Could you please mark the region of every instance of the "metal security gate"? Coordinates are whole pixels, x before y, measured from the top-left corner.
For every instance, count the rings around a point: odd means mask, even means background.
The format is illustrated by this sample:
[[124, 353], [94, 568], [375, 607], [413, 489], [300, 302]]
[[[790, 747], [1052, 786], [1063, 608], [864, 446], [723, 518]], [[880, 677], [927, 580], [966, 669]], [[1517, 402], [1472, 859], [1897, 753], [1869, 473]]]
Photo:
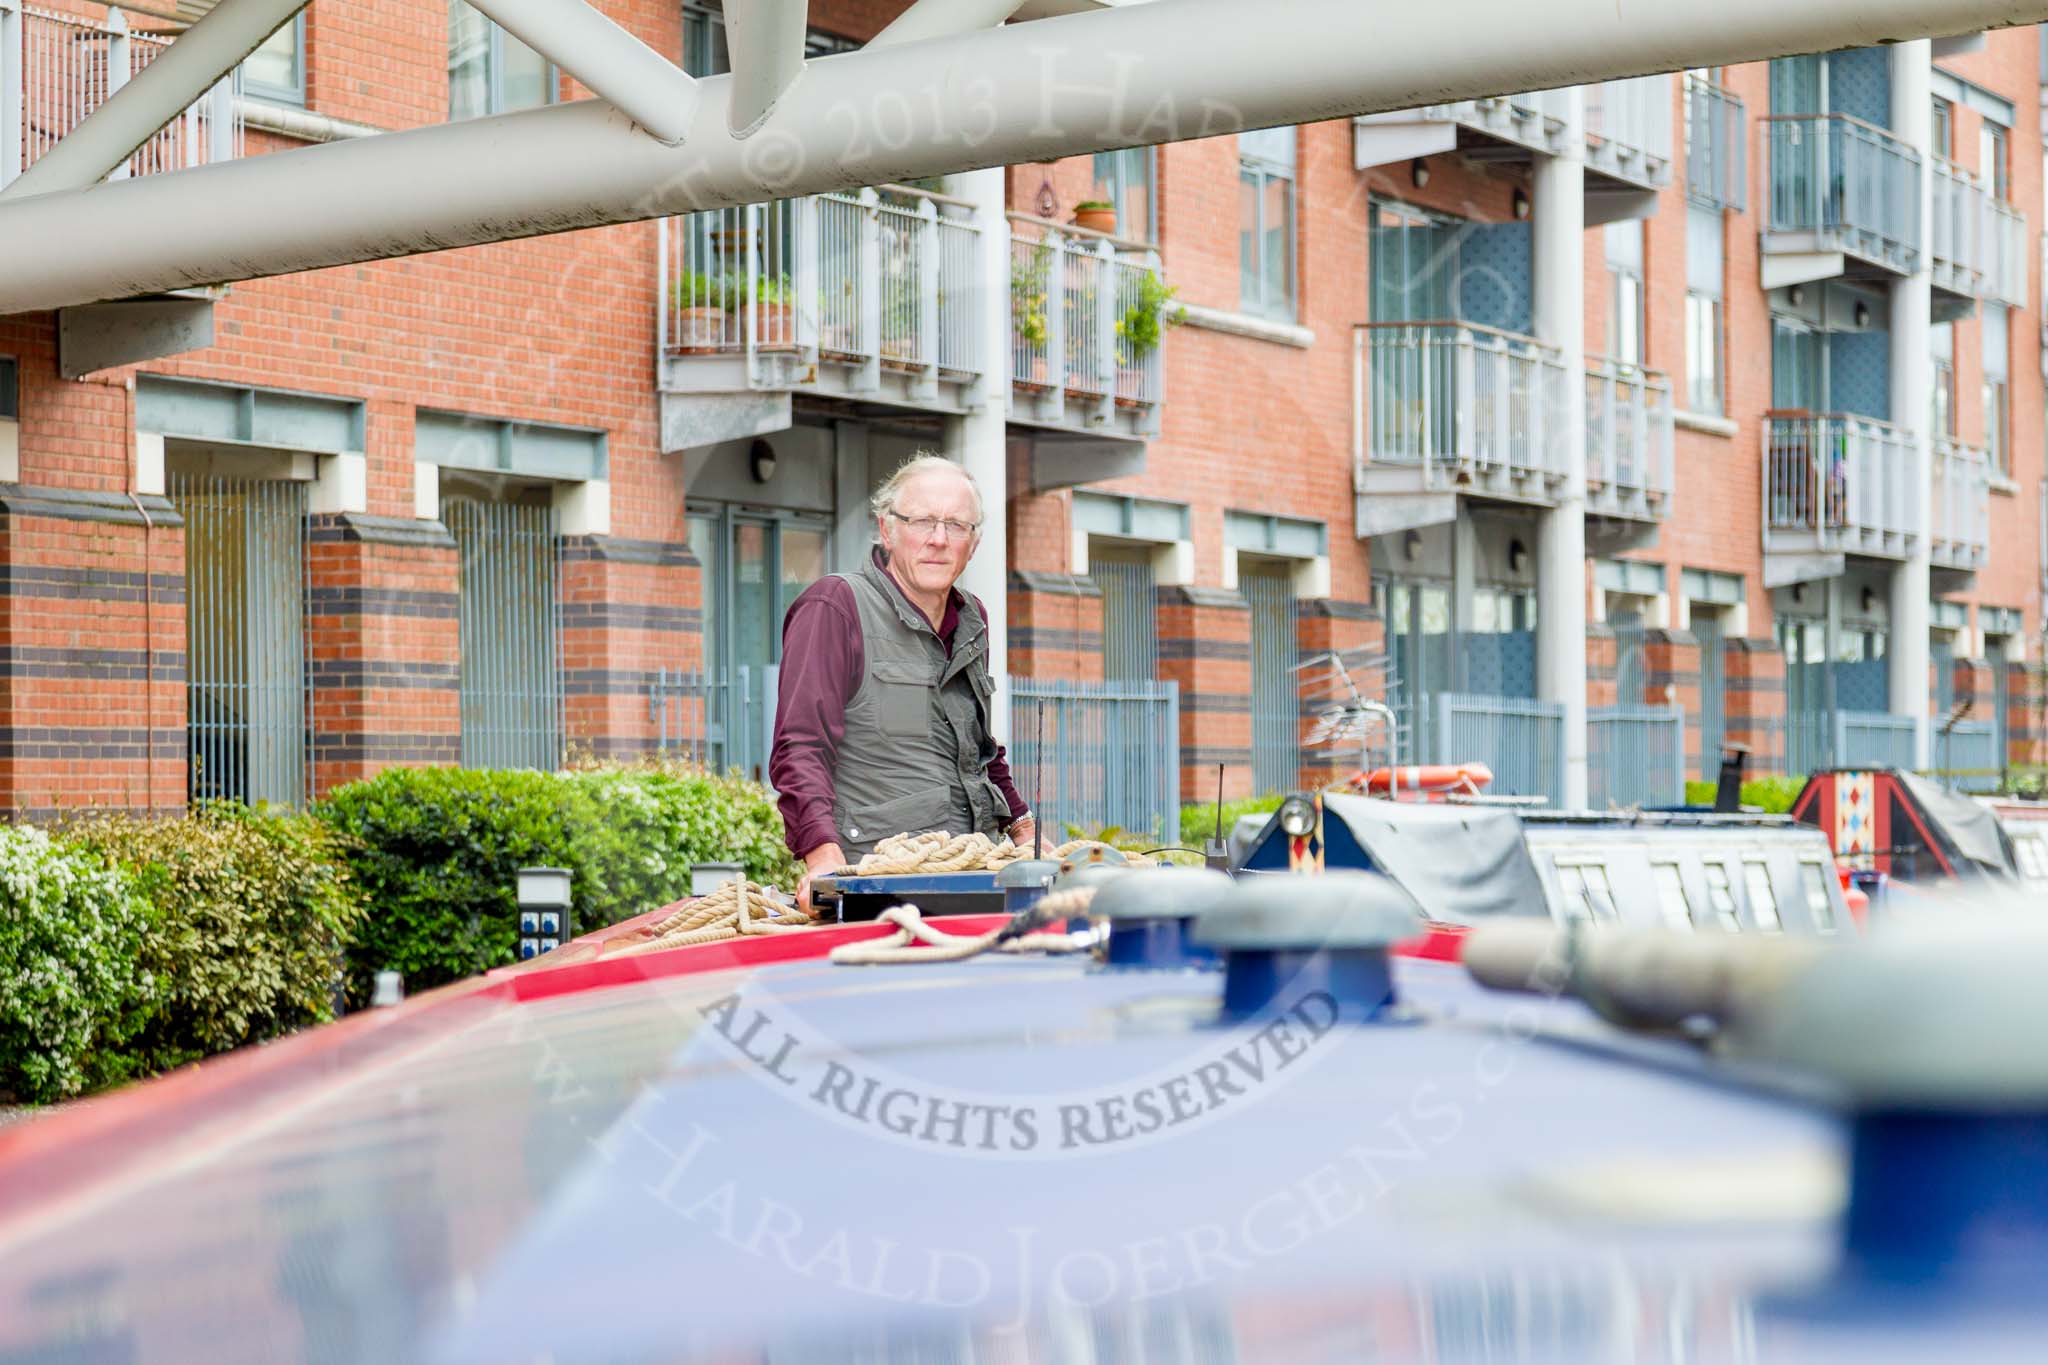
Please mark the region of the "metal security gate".
[[168, 476], [170, 498], [185, 523], [187, 678], [188, 800], [227, 799], [295, 806], [306, 798], [309, 763], [309, 672], [306, 665], [304, 628], [306, 492], [304, 483], [181, 472], [173, 468]]
[[1726, 738], [1726, 675], [1722, 623], [1719, 614], [1696, 607], [1692, 618], [1693, 632], [1698, 643], [1701, 710], [1699, 771], [1702, 779], [1711, 780], [1717, 776]]
[[1287, 566], [1246, 563], [1240, 567], [1240, 590], [1250, 605], [1251, 645], [1251, 716], [1254, 788], [1261, 793], [1290, 790], [1298, 783], [1301, 708], [1295, 666], [1298, 661], [1297, 604]]
[[1076, 682], [1014, 677], [1010, 679], [1012, 741], [1009, 747], [1011, 770], [1021, 793], [1035, 807], [1049, 844], [1064, 838], [1068, 829], [1092, 831], [1111, 827], [1156, 838], [1164, 846], [1179, 842], [1180, 760], [1178, 686], [1173, 682], [1146, 681]]
[[460, 759], [465, 767], [552, 769], [560, 765], [562, 744], [562, 685], [559, 663], [556, 587], [557, 557], [552, 508], [457, 498], [444, 502], [444, 519], [456, 542], [459, 560]]
[[1102, 592], [1104, 677], [1113, 680], [1152, 680], [1157, 677], [1158, 655], [1156, 576], [1148, 551], [1096, 548], [1090, 551], [1090, 575]]

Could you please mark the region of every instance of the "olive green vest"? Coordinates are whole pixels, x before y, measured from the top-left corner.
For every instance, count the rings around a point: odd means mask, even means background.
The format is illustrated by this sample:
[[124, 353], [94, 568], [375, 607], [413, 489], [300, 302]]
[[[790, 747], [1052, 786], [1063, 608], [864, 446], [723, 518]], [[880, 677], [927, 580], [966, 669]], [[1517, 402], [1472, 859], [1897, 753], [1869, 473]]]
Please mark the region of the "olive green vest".
[[933, 627], [872, 557], [859, 572], [839, 576], [851, 585], [859, 614], [865, 670], [845, 712], [845, 729], [834, 762], [834, 821], [842, 849], [851, 858], [870, 851], [879, 840], [895, 834], [946, 830], [956, 834], [977, 831], [999, 838], [1009, 822], [1009, 805], [985, 773], [996, 752], [988, 720], [995, 685], [989, 671], [987, 625], [973, 597], [964, 594], [951, 659]]

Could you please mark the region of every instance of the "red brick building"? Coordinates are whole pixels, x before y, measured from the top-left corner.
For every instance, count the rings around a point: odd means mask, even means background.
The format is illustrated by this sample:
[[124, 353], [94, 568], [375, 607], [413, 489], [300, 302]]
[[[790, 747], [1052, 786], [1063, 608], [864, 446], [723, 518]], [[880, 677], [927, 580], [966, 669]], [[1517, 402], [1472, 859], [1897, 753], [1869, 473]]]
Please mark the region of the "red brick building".
[[[666, 745], [753, 770], [765, 767], [781, 609], [804, 584], [864, 553], [866, 492], [914, 449], [939, 448], [1004, 481], [972, 583], [1004, 612], [1019, 742], [1048, 725], [1070, 763], [1065, 818], [1141, 819], [1178, 796], [1272, 788], [1353, 763], [1353, 750], [1301, 746], [1333, 677], [1297, 663], [1351, 649], [1353, 681], [1400, 713], [1402, 759], [1487, 758], [1506, 787], [1575, 800], [1663, 800], [1737, 741], [1768, 771], [1852, 761], [1977, 770], [2048, 760], [2043, 704], [2042, 80], [2037, 33], [2016, 29], [1937, 50], [1911, 45], [1260, 132], [240, 284], [207, 295], [0, 318], [0, 806], [29, 816], [77, 806], [173, 806], [208, 793], [290, 801], [398, 763], [553, 764], [569, 748], [624, 755]], [[586, 94], [464, 5], [316, 4], [134, 160], [137, 175]], [[0, 147], [7, 180], [207, 4], [1, 3], [24, 122]], [[717, 5], [603, 0], [599, 8], [697, 74], [723, 67]], [[901, 5], [816, 3], [816, 59], [870, 38]], [[1077, 204], [1112, 206], [1107, 233], [1074, 225]]]

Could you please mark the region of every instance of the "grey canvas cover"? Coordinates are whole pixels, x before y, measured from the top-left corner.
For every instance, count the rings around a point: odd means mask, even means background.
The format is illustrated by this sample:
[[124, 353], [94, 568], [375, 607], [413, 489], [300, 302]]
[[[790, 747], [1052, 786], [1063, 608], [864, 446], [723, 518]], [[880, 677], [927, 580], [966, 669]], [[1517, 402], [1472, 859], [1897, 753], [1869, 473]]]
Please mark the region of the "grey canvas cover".
[[2016, 869], [2010, 844], [1994, 812], [1968, 797], [1955, 793], [1920, 775], [1900, 770], [1896, 775], [1902, 788], [1965, 859], [1977, 865], [1977, 870], [1999, 875], [2013, 875]]
[[1544, 890], [1524, 840], [1521, 818], [1513, 809], [1443, 804], [1399, 803], [1334, 792], [1324, 797], [1326, 820], [1340, 820], [1378, 866], [1409, 892], [1428, 919], [1462, 925], [1504, 915], [1549, 916]]

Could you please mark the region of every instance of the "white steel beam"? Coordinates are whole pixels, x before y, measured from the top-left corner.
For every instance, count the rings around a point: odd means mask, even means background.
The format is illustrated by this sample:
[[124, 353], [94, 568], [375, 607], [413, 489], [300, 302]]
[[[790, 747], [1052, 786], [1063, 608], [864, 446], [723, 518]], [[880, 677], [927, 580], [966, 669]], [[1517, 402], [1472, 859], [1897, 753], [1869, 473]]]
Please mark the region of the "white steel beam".
[[726, 10], [727, 39], [732, 68], [729, 91], [729, 127], [734, 137], [748, 137], [766, 121], [778, 102], [805, 68], [804, 54], [809, 0], [744, 0]]
[[681, 141], [691, 125], [697, 97], [696, 82], [666, 58], [582, 0], [468, 0], [474, 8], [544, 56], [662, 142], [672, 145]]
[[997, 27], [1022, 7], [1024, 0], [916, 0], [911, 6], [871, 39], [867, 46], [875, 48]]
[[238, 65], [309, 2], [305, 0], [224, 0], [64, 136], [0, 194], [7, 202], [93, 186], [123, 165], [134, 152], [216, 84], [233, 73]]
[[1456, 0], [1392, 22], [1385, 7], [1346, 0], [1264, 0], [1249, 26], [1242, 0], [1161, 0], [813, 60], [752, 136], [737, 141], [719, 129], [729, 78], [706, 79], [686, 146], [664, 147], [606, 104], [585, 101], [268, 155], [0, 204], [0, 314], [258, 277], [987, 167], [1471, 98], [2048, 19], [2048, 0], [1721, 0], [1711, 7], [1656, 0]]

